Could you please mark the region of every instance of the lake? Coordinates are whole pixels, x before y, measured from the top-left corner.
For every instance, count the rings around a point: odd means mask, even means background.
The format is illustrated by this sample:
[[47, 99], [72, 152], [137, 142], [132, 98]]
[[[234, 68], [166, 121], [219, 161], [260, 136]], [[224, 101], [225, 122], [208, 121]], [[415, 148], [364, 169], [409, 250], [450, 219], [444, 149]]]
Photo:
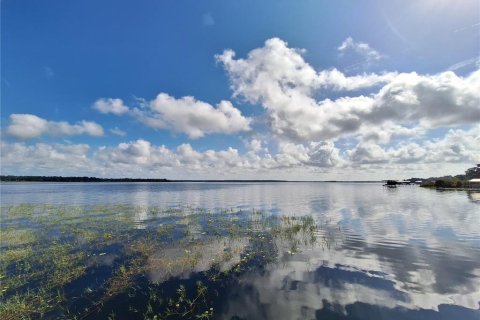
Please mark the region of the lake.
[[1, 296], [0, 315], [2, 319], [30, 318], [117, 319], [480, 319], [480, 204], [478, 194], [461, 191], [439, 191], [412, 186], [389, 189], [377, 183], [320, 183], [310, 182], [228, 183], [29, 183], [1, 183], [1, 203], [2, 207], [0, 257]]

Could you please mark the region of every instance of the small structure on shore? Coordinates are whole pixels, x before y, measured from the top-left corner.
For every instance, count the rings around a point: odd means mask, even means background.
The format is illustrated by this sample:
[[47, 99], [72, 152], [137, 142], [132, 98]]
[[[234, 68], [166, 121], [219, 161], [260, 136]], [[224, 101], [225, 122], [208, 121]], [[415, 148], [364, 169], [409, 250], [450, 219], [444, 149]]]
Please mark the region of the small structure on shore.
[[407, 180], [400, 180], [402, 181], [394, 180], [385, 180], [382, 182], [384, 182], [383, 186], [390, 187], [390, 188], [394, 188], [398, 186], [399, 185], [411, 185], [412, 183], [411, 181]]
[[476, 178], [468, 180], [468, 188], [471, 189], [480, 189], [480, 178]]
[[384, 179], [384, 183], [383, 186], [392, 187], [396, 187], [397, 185], [397, 181], [395, 180], [387, 180], [385, 181]]

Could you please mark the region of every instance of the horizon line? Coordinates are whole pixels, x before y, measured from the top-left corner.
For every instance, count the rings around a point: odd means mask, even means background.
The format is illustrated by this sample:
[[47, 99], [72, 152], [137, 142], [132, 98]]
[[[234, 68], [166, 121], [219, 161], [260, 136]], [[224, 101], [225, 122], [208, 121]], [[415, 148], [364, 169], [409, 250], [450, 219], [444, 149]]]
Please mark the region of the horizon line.
[[178, 179], [156, 178], [109, 178], [86, 176], [53, 176], [31, 175], [0, 175], [0, 182], [23, 182], [21, 181], [30, 182], [157, 182], [161, 183], [166, 182], [355, 182], [359, 183], [380, 182], [385, 180], [296, 180], [274, 179]]

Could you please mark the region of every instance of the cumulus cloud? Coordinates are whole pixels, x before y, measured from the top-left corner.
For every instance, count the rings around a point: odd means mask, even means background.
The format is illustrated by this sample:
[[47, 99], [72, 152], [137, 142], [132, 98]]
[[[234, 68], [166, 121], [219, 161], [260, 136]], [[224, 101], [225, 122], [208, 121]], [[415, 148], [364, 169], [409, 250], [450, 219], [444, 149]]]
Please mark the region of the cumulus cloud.
[[[476, 126], [468, 130], [451, 129], [443, 137], [420, 141], [402, 141], [387, 147], [380, 145], [373, 141], [362, 141], [357, 145], [342, 152], [332, 141], [312, 142], [303, 144], [279, 141], [277, 153], [271, 153], [256, 139], [251, 144], [251, 148], [244, 153], [231, 147], [221, 150], [211, 150], [200, 151], [195, 149], [189, 144], [182, 144], [174, 148], [169, 148], [164, 145], [156, 145], [142, 139], [121, 143], [115, 146], [105, 146], [90, 150], [89, 145], [59, 144], [42, 144], [10, 143], [2, 142], [1, 159], [3, 172], [22, 173], [39, 173], [35, 168], [54, 175], [58, 170], [72, 174], [79, 174], [117, 176], [144, 176], [146, 172], [159, 175], [168, 171], [173, 178], [183, 176], [195, 177], [215, 174], [227, 177], [273, 177], [282, 178], [289, 172], [297, 172], [310, 173], [331, 168], [346, 170], [360, 166], [367, 168], [373, 166], [377, 169], [391, 170], [402, 165], [415, 165], [434, 164], [449, 168], [459, 168], [451, 173], [457, 173], [474, 163], [480, 162], [480, 127]], [[350, 179], [362, 177], [362, 172], [353, 172], [349, 175]], [[306, 179], [318, 179], [318, 177], [306, 175]], [[300, 178], [295, 173], [294, 178]]]
[[267, 154], [259, 156], [251, 152], [241, 155], [237, 149], [230, 147], [224, 150], [208, 150], [201, 152], [196, 150], [189, 144], [181, 144], [175, 150], [171, 150], [162, 145], [157, 147], [146, 141], [141, 139], [126, 143], [122, 143], [115, 147], [105, 147], [98, 149], [95, 153], [95, 158], [103, 163], [116, 164], [143, 165], [149, 167], [161, 166], [182, 168], [190, 170], [206, 170], [210, 169], [231, 171], [237, 169], [255, 170], [264, 169], [292, 168], [300, 166], [330, 167], [337, 165], [340, 161], [339, 150], [331, 143], [312, 143], [308, 146], [298, 145], [288, 143], [281, 145], [279, 152], [275, 155]]
[[370, 87], [387, 82], [394, 77], [397, 73], [373, 74], [364, 74], [356, 76], [347, 76], [336, 69], [317, 71], [304, 60], [302, 55], [307, 51], [302, 49], [289, 48], [286, 42], [278, 38], [273, 38], [266, 41], [264, 47], [252, 50], [245, 59], [235, 59], [235, 51], [226, 49], [222, 54], [216, 55], [216, 60], [224, 66], [230, 77], [235, 96], [241, 96], [252, 102], [264, 101], [266, 91], [271, 95], [277, 95], [285, 92], [292, 93], [298, 92], [304, 94], [310, 94], [314, 89], [353, 90], [357, 90]]
[[371, 112], [366, 117], [367, 121], [375, 122], [387, 120], [393, 120], [406, 123], [418, 123], [429, 128], [480, 122], [480, 69], [468, 76], [463, 78], [450, 71], [431, 76], [412, 73], [400, 74], [376, 94]]
[[252, 139], [244, 144], [246, 145], [246, 146], [248, 150], [254, 153], [260, 152], [262, 150], [267, 151], [267, 150], [262, 148], [262, 140], [258, 139]]
[[362, 42], [358, 42], [354, 41], [352, 37], [347, 37], [337, 49], [341, 55], [342, 55], [349, 51], [352, 51], [359, 55], [367, 61], [372, 61], [379, 60], [383, 57], [379, 52], [372, 48], [371, 48], [369, 44]]
[[[302, 57], [304, 50], [289, 48], [285, 42], [277, 38], [266, 40], [264, 47], [252, 50], [245, 59], [235, 59], [235, 53], [231, 50], [227, 50], [215, 58], [223, 65], [230, 78], [234, 96], [241, 97], [252, 103], [259, 103], [266, 111], [270, 128], [273, 134], [280, 138], [298, 142], [320, 141], [358, 135], [368, 130], [370, 126], [381, 126], [388, 122], [394, 123], [400, 130], [406, 132], [414, 127], [429, 128], [454, 126], [480, 122], [480, 71], [478, 70], [466, 77], [460, 77], [449, 71], [434, 75], [421, 75], [414, 73], [405, 73], [365, 74], [349, 77], [334, 69], [317, 72]], [[316, 96], [325, 90], [352, 91], [360, 89], [370, 90], [369, 94], [344, 96], [334, 100], [328, 99], [317, 101]], [[383, 86], [378, 90], [378, 84]]]
[[302, 166], [313, 167], [333, 167], [341, 164], [342, 160], [339, 151], [332, 142], [312, 142], [306, 145], [304, 144], [298, 144], [286, 142], [281, 142], [279, 145], [279, 151], [273, 158], [278, 166], [284, 168], [293, 168]]
[[340, 156], [339, 150], [335, 147], [333, 142], [319, 142], [317, 143], [311, 143], [309, 153], [309, 159], [306, 164], [317, 167], [333, 167], [337, 166], [343, 162]]
[[[262, 107], [265, 112], [264, 118], [269, 130], [244, 138], [245, 153], [228, 146], [221, 150], [198, 150], [185, 143], [173, 148], [155, 144], [142, 139], [90, 150], [87, 145], [29, 145], [22, 143], [2, 144], [2, 167], [11, 168], [55, 168], [74, 160], [77, 172], [99, 172], [103, 175], [127, 175], [144, 176], [145, 172], [160, 172], [164, 169], [171, 170], [174, 177], [180, 174], [218, 174], [243, 177], [246, 172], [255, 177], [261, 172], [327, 172], [327, 168], [342, 168], [337, 173], [352, 167], [393, 169], [436, 163], [447, 166], [480, 162], [479, 148], [480, 142], [480, 69], [464, 77], [449, 71], [431, 75], [392, 72], [379, 74], [371, 73], [348, 76], [336, 69], [316, 70], [304, 60], [305, 50], [290, 48], [282, 39], [274, 38], [266, 41], [264, 46], [253, 50], [244, 58], [236, 58], [233, 50], [226, 50], [215, 58], [225, 69], [230, 79], [233, 96]], [[119, 99], [101, 98], [91, 106], [100, 112], [132, 117], [149, 127], [183, 133], [192, 138], [199, 138], [209, 134], [232, 134], [251, 130], [253, 119], [245, 116], [228, 101], [220, 101], [216, 106], [189, 96], [177, 98], [162, 92], [152, 101], [141, 99], [137, 107], [128, 107]], [[86, 134], [99, 136], [103, 134], [103, 128], [94, 122], [82, 121], [75, 124], [51, 121], [29, 114], [12, 114], [6, 133], [16, 138], [27, 139], [44, 135], [59, 136]], [[356, 42], [348, 40], [338, 50], [351, 50]], [[126, 133], [116, 127], [109, 131], [122, 137]], [[17, 157], [34, 157], [23, 162], [14, 162]], [[322, 99], [332, 93], [336, 98]], [[446, 132], [443, 137], [438, 137], [438, 132]], [[447, 128], [433, 132], [433, 128]], [[358, 177], [355, 173], [348, 178]]]
[[[173, 97], [166, 93], [160, 93], [154, 100], [150, 101], [143, 99], [137, 99], [141, 106], [131, 109], [125, 105], [121, 99], [103, 98], [96, 101], [91, 107], [103, 113], [112, 113], [118, 115], [128, 114], [150, 128], [159, 129], [165, 129], [186, 134], [191, 138], [199, 138], [209, 134], [217, 133], [228, 134], [236, 133], [242, 131], [249, 131], [252, 119], [248, 117], [244, 117], [238, 109], [233, 106], [231, 102], [223, 100], [214, 107], [211, 104], [198, 100], [191, 96], [187, 96], [178, 98]], [[119, 134], [118, 130], [113, 134]]]
[[116, 115], [120, 115], [128, 112], [129, 110], [128, 106], [125, 105], [121, 99], [105, 98], [101, 98], [96, 101], [92, 106], [92, 108], [100, 112], [101, 113], [106, 114], [111, 113]]
[[237, 150], [232, 148], [218, 151], [210, 150], [203, 152], [199, 152], [193, 149], [190, 144], [182, 144], [173, 150], [169, 149], [163, 145], [157, 146], [153, 145], [148, 141], [141, 139], [126, 143], [122, 143], [115, 147], [103, 147], [98, 149], [94, 154], [94, 160], [114, 167], [119, 165], [125, 167], [134, 166], [138, 166], [150, 169], [161, 167], [167, 167], [176, 168], [180, 170], [203, 170], [215, 167], [217, 169], [222, 168], [229, 169], [242, 166], [240, 157]]
[[352, 164], [358, 164], [362, 165], [369, 164], [402, 164], [417, 163], [421, 164], [430, 163], [476, 163], [480, 161], [480, 126], [475, 126], [468, 130], [450, 129], [443, 138], [439, 139], [425, 140], [421, 142], [403, 141], [391, 147], [385, 148], [373, 142], [361, 142], [353, 149], [346, 152]]
[[10, 117], [10, 123], [6, 129], [7, 134], [16, 138], [25, 139], [35, 138], [44, 135], [56, 136], [58, 137], [63, 136], [80, 135], [85, 134], [93, 136], [102, 136], [104, 132], [102, 127], [97, 123], [89, 121], [81, 121], [75, 124], [70, 124], [63, 121], [49, 121], [32, 114], [12, 114]]
[[364, 143], [358, 145], [354, 150], [350, 150], [346, 153], [349, 155], [351, 161], [355, 164], [371, 164], [384, 163], [388, 162], [388, 157], [386, 151], [382, 149], [382, 147], [374, 143]]
[[391, 121], [385, 121], [384, 123], [373, 126], [362, 126], [356, 137], [363, 142], [367, 142], [369, 141], [381, 144], [386, 144], [393, 138], [408, 138], [415, 137], [419, 138], [425, 135], [427, 130], [423, 128], [419, 127], [407, 127], [399, 125]]
[[167, 167], [175, 165], [176, 160], [172, 152], [164, 146], [155, 147], [148, 141], [140, 139], [129, 143], [121, 143], [115, 147], [101, 147], [95, 151], [94, 156], [95, 161], [102, 164], [107, 167], [118, 167], [133, 166], [137, 167], [148, 166], [167, 166]]
[[53, 144], [39, 143], [32, 145], [27, 145], [24, 143], [9, 143], [1, 142], [1, 159], [3, 172], [16, 172], [34, 174], [41, 174], [44, 172], [49, 172], [52, 174], [60, 174], [64, 173], [71, 174], [80, 174], [88, 172], [92, 169], [91, 165], [91, 161], [88, 157], [87, 153], [90, 147], [85, 144], [78, 144], [74, 145], [66, 144]]
[[90, 153], [89, 145], [59, 144], [45, 144], [41, 143], [30, 145], [23, 143], [2, 143], [2, 167], [6, 170], [15, 172], [26, 171], [37, 167], [51, 173], [61, 167], [63, 171], [90, 172], [87, 174], [128, 175], [138, 175], [148, 171], [157, 172], [167, 168], [179, 173], [191, 172], [233, 174], [253, 173], [264, 170], [271, 170], [304, 167], [330, 167], [338, 164], [340, 160], [338, 151], [333, 144], [323, 143], [313, 143], [308, 146], [289, 144], [282, 145], [278, 153], [273, 155], [266, 152], [260, 156], [252, 152], [241, 154], [237, 149], [230, 147], [223, 150], [207, 150], [201, 152], [195, 149], [189, 144], [182, 144], [172, 150], [163, 145], [154, 145], [148, 141], [140, 139], [134, 141], [126, 142], [110, 147], [105, 146], [97, 148]]
[[232, 134], [237, 132], [250, 130], [251, 119], [243, 116], [239, 110], [233, 106], [231, 102], [223, 100], [215, 107], [205, 102], [197, 100], [194, 97], [188, 96], [177, 99], [165, 93], [160, 93], [155, 99], [149, 102], [146, 108], [135, 108], [132, 113], [140, 121], [151, 128], [166, 129], [187, 134], [191, 138], [200, 138], [207, 134], [216, 133]]

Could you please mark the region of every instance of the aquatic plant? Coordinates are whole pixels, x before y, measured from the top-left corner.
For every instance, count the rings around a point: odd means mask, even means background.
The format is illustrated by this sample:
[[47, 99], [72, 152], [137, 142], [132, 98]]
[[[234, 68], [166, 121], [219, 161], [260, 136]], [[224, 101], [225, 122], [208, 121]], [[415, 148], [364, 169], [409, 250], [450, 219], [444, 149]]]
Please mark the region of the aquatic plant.
[[[2, 207], [2, 222], [0, 226], [0, 319], [55, 317], [82, 319], [100, 317], [115, 319], [120, 315], [112, 312], [117, 300], [136, 301], [125, 310], [132, 318], [157, 319], [179, 318], [210, 319], [214, 312], [212, 302], [219, 288], [238, 280], [246, 273], [261, 269], [281, 256], [294, 254], [309, 246], [330, 244], [328, 239], [336, 237], [309, 216], [276, 216], [257, 210], [246, 211], [227, 209], [212, 212], [199, 208], [159, 208], [119, 206], [93, 206], [89, 207], [20, 205], [11, 207]], [[165, 291], [172, 282], [179, 284], [175, 291]], [[197, 279], [194, 288], [188, 285], [193, 278]], [[213, 291], [208, 287], [219, 287]]]

